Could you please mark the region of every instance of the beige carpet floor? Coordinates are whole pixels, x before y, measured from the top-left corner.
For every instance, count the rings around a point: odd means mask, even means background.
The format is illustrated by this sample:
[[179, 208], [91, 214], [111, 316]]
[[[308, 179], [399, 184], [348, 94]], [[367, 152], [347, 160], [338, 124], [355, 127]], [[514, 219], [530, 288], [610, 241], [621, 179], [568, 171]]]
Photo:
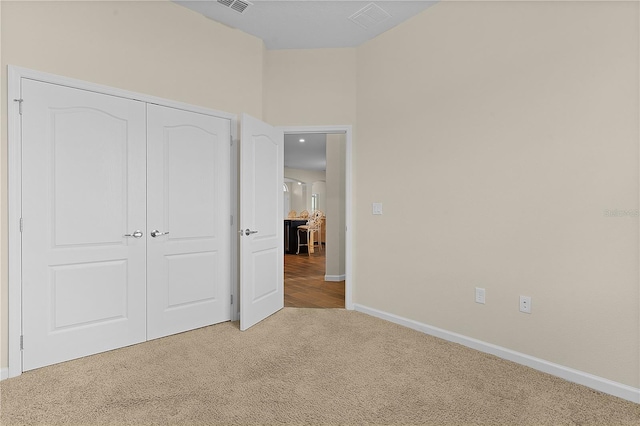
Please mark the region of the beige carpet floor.
[[581, 425], [585, 424], [622, 425], [640, 424], [640, 405], [602, 394], [528, 368], [353, 311], [286, 308], [248, 331], [240, 333], [237, 323], [225, 323], [28, 372], [18, 377], [0, 382], [1, 402], [0, 424], [144, 425], [149, 424], [270, 424], [283, 423], [306, 424], [412, 424]]

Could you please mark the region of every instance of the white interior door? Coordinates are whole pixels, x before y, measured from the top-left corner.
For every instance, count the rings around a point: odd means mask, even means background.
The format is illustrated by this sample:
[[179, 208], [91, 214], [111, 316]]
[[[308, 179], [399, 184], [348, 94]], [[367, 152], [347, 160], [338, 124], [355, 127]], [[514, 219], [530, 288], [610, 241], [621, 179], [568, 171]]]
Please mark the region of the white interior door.
[[146, 156], [145, 103], [26, 79], [22, 79], [23, 114], [22, 118], [23, 180], [22, 286], [24, 347], [23, 354], [23, 371], [140, 342], [145, 340], [145, 238], [126, 237], [136, 231], [145, 233], [145, 168]]
[[283, 179], [284, 139], [283, 132], [243, 113], [241, 129], [240, 164], [240, 263], [240, 329], [245, 330], [284, 307], [283, 263], [284, 259], [283, 222]]
[[148, 192], [147, 227], [148, 249], [148, 297], [147, 314], [148, 340], [229, 320], [230, 314], [230, 121], [208, 115], [148, 104]]

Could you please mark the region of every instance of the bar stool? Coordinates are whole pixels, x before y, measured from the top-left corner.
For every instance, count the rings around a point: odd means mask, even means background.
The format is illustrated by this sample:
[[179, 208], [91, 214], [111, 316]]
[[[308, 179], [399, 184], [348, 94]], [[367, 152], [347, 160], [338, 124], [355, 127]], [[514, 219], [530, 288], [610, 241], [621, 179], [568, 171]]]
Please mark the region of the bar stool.
[[[308, 251], [308, 255], [310, 256], [311, 252], [310, 238], [313, 233], [319, 231], [318, 223], [312, 218], [305, 225], [301, 225], [297, 227], [298, 246], [296, 254], [299, 254], [300, 248], [306, 246]], [[300, 242], [301, 240], [300, 235], [301, 237], [301, 232], [306, 233], [307, 238], [306, 240], [306, 244]]]
[[317, 210], [313, 212], [312, 216], [314, 219], [316, 223], [318, 229], [317, 230], [318, 237], [317, 240], [313, 240], [318, 242], [318, 246], [320, 250], [323, 250], [322, 239], [322, 228], [324, 225], [326, 217], [325, 216], [323, 212], [319, 210]]

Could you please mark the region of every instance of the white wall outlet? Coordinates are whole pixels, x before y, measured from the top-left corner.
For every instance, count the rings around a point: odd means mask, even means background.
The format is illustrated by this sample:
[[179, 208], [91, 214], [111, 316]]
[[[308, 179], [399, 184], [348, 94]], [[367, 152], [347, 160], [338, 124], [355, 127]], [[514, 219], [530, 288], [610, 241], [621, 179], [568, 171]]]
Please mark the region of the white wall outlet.
[[375, 215], [381, 215], [383, 214], [383, 210], [382, 203], [372, 203], [372, 214]]
[[485, 304], [485, 289], [476, 287], [475, 290], [475, 301], [476, 303]]
[[531, 297], [527, 296], [522, 296], [521, 294], [520, 299], [519, 308], [520, 312], [527, 313], [531, 314]]

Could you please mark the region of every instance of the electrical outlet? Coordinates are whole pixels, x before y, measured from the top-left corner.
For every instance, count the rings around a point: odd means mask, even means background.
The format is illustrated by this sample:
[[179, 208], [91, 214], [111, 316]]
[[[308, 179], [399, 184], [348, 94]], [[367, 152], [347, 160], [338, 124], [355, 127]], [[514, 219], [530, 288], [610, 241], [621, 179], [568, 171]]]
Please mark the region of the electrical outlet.
[[485, 289], [476, 287], [475, 290], [475, 301], [476, 303], [485, 304]]
[[527, 296], [522, 296], [521, 294], [520, 299], [519, 308], [520, 312], [531, 314], [531, 306], [532, 300], [531, 302], [531, 297]]

